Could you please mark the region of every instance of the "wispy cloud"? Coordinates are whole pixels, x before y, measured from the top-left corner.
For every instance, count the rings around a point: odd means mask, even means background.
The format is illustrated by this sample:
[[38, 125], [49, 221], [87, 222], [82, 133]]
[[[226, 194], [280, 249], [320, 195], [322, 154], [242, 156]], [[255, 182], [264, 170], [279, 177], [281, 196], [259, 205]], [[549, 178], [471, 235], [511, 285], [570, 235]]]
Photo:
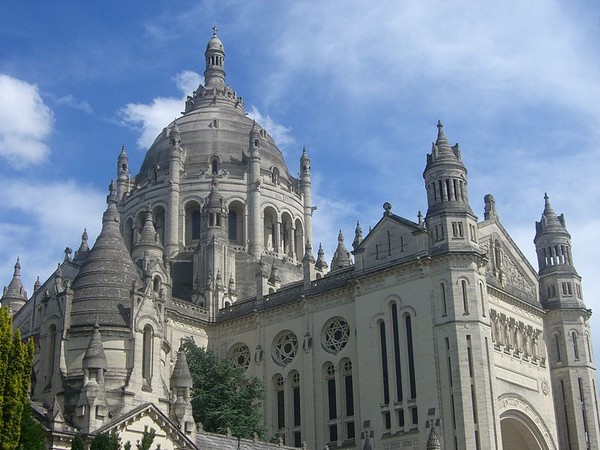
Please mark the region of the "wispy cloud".
[[285, 152], [295, 141], [295, 140], [291, 133], [291, 128], [283, 125], [275, 121], [269, 114], [263, 115], [255, 105], [251, 105], [250, 111], [248, 111], [247, 115], [261, 125], [269, 133], [280, 149]]
[[87, 101], [79, 99], [70, 94], [59, 97], [53, 97], [56, 104], [62, 106], [67, 106], [84, 112], [89, 114], [93, 113], [93, 109]]
[[141, 134], [137, 140], [138, 146], [143, 149], [149, 148], [152, 144], [157, 136], [167, 124], [180, 115], [184, 107], [186, 97], [192, 93], [199, 85], [202, 78], [198, 73], [191, 71], [185, 71], [176, 75], [173, 79], [178, 89], [182, 93], [182, 97], [156, 97], [149, 104], [137, 103], [130, 103], [124, 106], [119, 112], [119, 114], [125, 124], [132, 126], [139, 130]]
[[0, 74], [0, 157], [4, 158], [12, 167], [19, 169], [38, 164], [46, 159], [50, 151], [46, 141], [53, 130], [53, 114], [50, 108], [44, 104], [37, 86], [7, 75]]
[[[56, 264], [62, 261], [64, 256], [63, 251], [67, 246], [77, 249], [82, 230], [86, 227], [92, 243], [100, 230], [102, 212], [105, 208], [104, 194], [89, 185], [83, 185], [72, 180], [43, 183], [14, 179], [5, 179], [0, 182], [0, 189], [3, 193], [3, 216], [0, 222], [0, 273], [4, 277], [10, 276], [16, 258], [20, 256], [23, 269], [23, 276], [27, 290], [31, 292], [31, 286], [37, 275], [43, 280], [56, 268]], [[9, 279], [0, 281], [8, 284]], [[53, 207], [47, 206], [50, 200]]]

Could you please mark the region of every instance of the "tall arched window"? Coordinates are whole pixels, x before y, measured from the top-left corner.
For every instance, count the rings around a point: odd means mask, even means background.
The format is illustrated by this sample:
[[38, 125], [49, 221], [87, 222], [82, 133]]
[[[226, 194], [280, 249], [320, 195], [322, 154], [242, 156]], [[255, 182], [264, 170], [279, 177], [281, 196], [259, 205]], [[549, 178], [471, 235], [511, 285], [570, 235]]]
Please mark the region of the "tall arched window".
[[51, 386], [54, 374], [54, 370], [56, 362], [56, 353], [57, 329], [55, 325], [50, 325], [48, 333], [48, 357], [47, 361], [48, 373], [48, 387]]
[[274, 377], [275, 397], [275, 409], [276, 417], [277, 431], [285, 430], [285, 391], [284, 389], [285, 385], [284, 381], [283, 376], [278, 374]]
[[326, 367], [325, 371], [326, 381], [326, 391], [328, 408], [327, 412], [329, 435], [329, 442], [338, 442], [338, 429], [337, 424], [338, 412], [337, 407], [335, 369], [333, 364], [329, 363]]
[[228, 236], [230, 241], [237, 241], [238, 239], [237, 220], [238, 222], [237, 212], [233, 210], [229, 210], [228, 221]]
[[464, 279], [461, 282], [461, 289], [463, 302], [464, 314], [469, 314], [468, 296], [467, 291], [467, 283]]
[[216, 158], [211, 161], [211, 170], [212, 174], [218, 174], [218, 161]]
[[577, 338], [577, 334], [574, 330], [572, 333], [573, 348], [574, 352], [574, 356], [575, 360], [579, 360], [579, 354]]
[[345, 414], [345, 425], [346, 439], [355, 439], [354, 407], [353, 385], [352, 368], [352, 364], [350, 360], [345, 360], [342, 365], [342, 375], [344, 390]]
[[480, 298], [481, 304], [482, 316], [485, 317], [486, 315], [485, 299], [484, 292], [484, 287], [482, 282], [479, 283]]
[[142, 377], [145, 382], [149, 385], [151, 384], [152, 374], [153, 346], [153, 328], [149, 325], [145, 325], [143, 333], [142, 360]]
[[382, 367], [383, 396], [384, 404], [387, 405], [390, 403], [389, 382], [388, 364], [387, 357], [387, 350], [386, 335], [385, 324], [382, 320], [379, 325], [380, 339], [380, 344]]
[[300, 383], [300, 374], [295, 370], [290, 376], [291, 381], [292, 399], [292, 412], [293, 438], [295, 447], [302, 447], [301, 424], [301, 406]]
[[410, 315], [406, 315], [405, 318], [406, 335], [407, 341], [407, 349], [408, 357], [409, 375], [410, 385], [411, 399], [415, 399], [417, 395], [416, 388], [415, 363], [414, 362], [413, 340], [412, 325], [412, 320]]
[[444, 283], [440, 283], [440, 288], [442, 304], [442, 314], [443, 316], [447, 316], [447, 309], [446, 290], [445, 285]]
[[201, 219], [201, 214], [199, 210], [194, 210], [191, 214], [191, 239], [194, 240], [200, 239]]
[[401, 347], [399, 325], [399, 319], [398, 314], [397, 307], [396, 303], [392, 303], [392, 321], [394, 344], [395, 377], [397, 396], [397, 401], [402, 402], [403, 400], [402, 378], [401, 371], [401, 353], [400, 349]]

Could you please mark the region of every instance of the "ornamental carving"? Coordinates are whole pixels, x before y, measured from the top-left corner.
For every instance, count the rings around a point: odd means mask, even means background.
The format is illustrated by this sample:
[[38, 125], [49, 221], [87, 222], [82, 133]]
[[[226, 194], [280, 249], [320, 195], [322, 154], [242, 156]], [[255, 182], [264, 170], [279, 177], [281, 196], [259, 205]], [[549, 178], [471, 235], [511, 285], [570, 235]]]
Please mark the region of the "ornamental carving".
[[284, 330], [277, 335], [273, 341], [272, 352], [272, 357], [275, 363], [281, 366], [285, 366], [292, 362], [296, 355], [298, 350], [298, 338], [291, 330]]
[[237, 343], [231, 347], [228, 353], [228, 357], [233, 363], [235, 367], [241, 369], [246, 370], [250, 364], [251, 356], [250, 349], [246, 344], [242, 343]]
[[546, 367], [546, 358], [541, 347], [540, 343], [542, 335], [542, 331], [497, 311], [491, 308], [490, 313], [491, 332], [493, 345], [495, 350], [503, 352], [517, 358], [542, 367]]
[[335, 354], [339, 353], [344, 348], [348, 342], [350, 334], [350, 327], [346, 320], [340, 317], [335, 317], [331, 319], [324, 325], [322, 333], [322, 347], [328, 352]]

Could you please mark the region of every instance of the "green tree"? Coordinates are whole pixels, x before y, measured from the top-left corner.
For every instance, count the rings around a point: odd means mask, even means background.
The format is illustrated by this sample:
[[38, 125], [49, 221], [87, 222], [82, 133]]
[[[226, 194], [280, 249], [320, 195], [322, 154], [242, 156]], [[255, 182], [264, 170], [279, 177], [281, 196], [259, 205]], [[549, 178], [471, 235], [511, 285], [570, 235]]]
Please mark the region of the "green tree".
[[95, 436], [90, 446], [90, 450], [121, 450], [121, 439], [116, 431], [113, 430], [110, 434], [108, 433], [100, 433]]
[[84, 442], [82, 437], [80, 434], [76, 434], [73, 439], [72, 441], [71, 450], [85, 450]]
[[[46, 450], [45, 440], [46, 438], [46, 433], [42, 425], [32, 417], [30, 405], [26, 405], [23, 411], [21, 423], [21, 431], [18, 448], [20, 450]], [[79, 450], [84, 450], [83, 447]]]
[[33, 351], [33, 341], [31, 340], [27, 343], [23, 343], [19, 330], [13, 332], [12, 325], [12, 319], [6, 307], [1, 307], [0, 312], [0, 450], [15, 450], [19, 444], [23, 412], [29, 400]]
[[262, 438], [265, 434], [266, 430], [262, 424], [262, 402], [264, 394], [264, 388], [262, 383], [257, 377], [249, 378], [245, 377], [242, 369], [236, 368], [231, 361], [220, 359], [213, 353], [197, 346], [191, 339], [186, 339], [183, 344], [193, 381], [192, 397], [191, 401], [195, 420], [202, 423], [206, 431], [224, 433], [230, 428], [234, 436], [252, 438], [255, 431]]

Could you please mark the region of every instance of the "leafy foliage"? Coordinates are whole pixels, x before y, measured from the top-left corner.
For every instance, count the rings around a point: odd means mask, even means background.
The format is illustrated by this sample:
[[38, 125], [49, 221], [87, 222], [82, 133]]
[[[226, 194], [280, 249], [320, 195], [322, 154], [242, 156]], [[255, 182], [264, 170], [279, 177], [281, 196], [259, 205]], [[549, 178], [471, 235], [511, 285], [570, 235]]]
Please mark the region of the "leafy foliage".
[[[131, 450], [132, 444], [128, 441], [122, 446], [120, 437], [116, 431], [112, 431], [111, 433], [100, 433], [96, 435], [90, 446], [90, 450]], [[137, 442], [136, 447], [137, 450], [150, 450], [156, 434], [155, 430], [151, 428], [149, 431], [146, 425], [141, 440]], [[78, 434], [73, 441], [72, 450], [84, 450], [83, 442]], [[75, 447], [75, 440], [79, 437], [81, 443], [81, 447]], [[154, 449], [156, 450], [160, 450], [160, 444]]]
[[83, 439], [80, 434], [78, 434], [74, 436], [71, 447], [71, 450], [85, 450], [84, 442]]
[[31, 408], [27, 403], [24, 408], [21, 420], [21, 433], [18, 448], [21, 450], [46, 450], [45, 442], [46, 434], [43, 426], [32, 417]]
[[29, 392], [31, 377], [33, 350], [33, 341], [29, 340], [28, 344], [23, 342], [19, 330], [13, 333], [12, 326], [12, 319], [6, 307], [1, 307], [0, 312], [0, 450], [11, 450], [16, 449], [19, 443], [23, 413], [29, 401]]
[[237, 368], [228, 360], [219, 359], [213, 352], [197, 346], [191, 339], [186, 339], [183, 344], [193, 381], [192, 397], [191, 401], [195, 420], [202, 423], [206, 431], [224, 433], [229, 428], [234, 436], [252, 438], [255, 432], [262, 438], [265, 434], [266, 430], [262, 424], [262, 402], [264, 394], [264, 388], [262, 383], [257, 377], [249, 378], [245, 377], [242, 369]]

